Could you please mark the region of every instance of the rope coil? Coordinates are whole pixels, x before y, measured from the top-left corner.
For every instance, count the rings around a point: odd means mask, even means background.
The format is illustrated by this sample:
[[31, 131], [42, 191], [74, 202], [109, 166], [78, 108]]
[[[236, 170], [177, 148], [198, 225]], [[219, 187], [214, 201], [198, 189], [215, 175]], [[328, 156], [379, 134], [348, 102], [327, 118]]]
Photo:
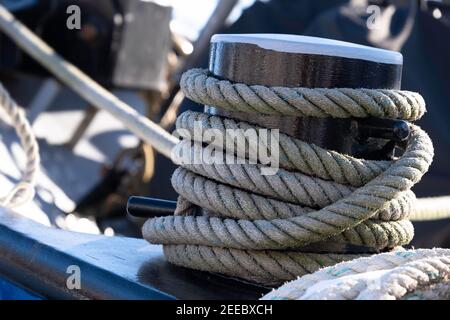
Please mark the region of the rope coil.
[[[262, 164], [214, 162], [199, 141], [192, 135], [196, 121], [200, 121], [204, 128], [218, 130], [226, 135], [227, 129], [260, 129], [252, 124], [232, 119], [188, 111], [177, 119], [177, 129], [184, 129], [184, 139], [174, 149], [173, 160], [181, 165], [172, 175], [172, 185], [179, 194], [178, 208], [174, 216], [161, 217], [148, 220], [143, 227], [143, 235], [151, 243], [163, 244], [165, 257], [174, 264], [195, 269], [220, 273], [267, 285], [277, 285], [334, 264], [372, 253], [391, 249], [409, 243], [413, 236], [413, 225], [407, 220], [414, 207], [415, 197], [410, 189], [428, 169], [433, 157], [433, 147], [428, 135], [417, 126], [410, 124], [411, 133], [404, 154], [394, 161], [375, 161], [355, 158], [309, 144], [282, 133], [279, 137], [280, 169], [273, 177], [260, 175]], [[418, 93], [396, 90], [283, 88], [245, 85], [218, 79], [199, 69], [193, 69], [184, 74], [181, 81], [181, 87], [187, 97], [196, 102], [239, 112], [324, 117], [370, 117], [418, 120], [425, 112], [425, 102]], [[226, 144], [221, 157], [236, 159], [240, 147], [248, 158], [248, 141], [245, 136], [240, 136], [232, 153]], [[188, 154], [209, 160], [198, 164], [183, 163], [177, 155]], [[361, 252], [349, 254], [339, 249], [339, 245], [356, 246]], [[205, 208], [200, 216], [195, 207]]]
[[5, 198], [0, 198], [0, 205], [4, 207], [13, 208], [23, 205], [33, 199], [35, 193], [34, 189], [39, 168], [40, 159], [39, 152], [39, 148], [36, 139], [29, 123], [23, 111], [11, 97], [4, 87], [0, 83], [0, 106], [6, 114], [5, 121], [10, 122], [11, 126], [15, 129], [25, 153], [26, 157], [26, 162], [21, 179], [8, 194]]

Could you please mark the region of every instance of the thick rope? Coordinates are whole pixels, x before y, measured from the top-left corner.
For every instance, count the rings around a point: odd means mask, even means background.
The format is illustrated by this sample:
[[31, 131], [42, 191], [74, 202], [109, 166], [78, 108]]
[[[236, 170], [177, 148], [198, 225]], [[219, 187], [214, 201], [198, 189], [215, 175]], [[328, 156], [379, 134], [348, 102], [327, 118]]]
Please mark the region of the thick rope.
[[207, 70], [197, 69], [191, 69], [184, 74], [180, 84], [186, 96], [190, 99], [201, 104], [210, 105], [233, 111], [239, 111], [249, 113], [254, 113], [317, 117], [347, 118], [352, 117], [362, 118], [369, 117], [399, 119], [414, 121], [420, 119], [426, 111], [424, 100], [418, 93], [398, 90], [374, 89], [356, 89], [340, 88], [332, 89], [316, 88], [306, 88], [270, 87], [258, 85], [249, 86], [241, 83], [232, 83], [226, 80], [221, 80], [210, 76]]
[[411, 216], [409, 220], [416, 221], [422, 221], [431, 220], [446, 219], [450, 218], [450, 196], [441, 196], [443, 197], [438, 197], [422, 198], [418, 199], [414, 212]]
[[[374, 117], [403, 119], [413, 121], [420, 118], [426, 110], [423, 100], [417, 93], [393, 90], [273, 88], [235, 84], [210, 77], [204, 70], [193, 70], [182, 78], [182, 87], [190, 98], [200, 103], [210, 104], [226, 109], [269, 114], [280, 114], [321, 117]], [[299, 215], [305, 218], [314, 216], [337, 203], [344, 204], [343, 199], [352, 198], [355, 193], [359, 202], [363, 196], [377, 204], [366, 209], [373, 212], [349, 217], [349, 220], [360, 220], [360, 224], [385, 217], [380, 213], [387, 207], [400, 206], [401, 217], [399, 221], [403, 221], [412, 206], [410, 200], [412, 195], [399, 190], [408, 190], [426, 170], [431, 160], [431, 154], [428, 158], [421, 152], [432, 148], [427, 136], [418, 127], [413, 127], [415, 139], [409, 139], [409, 158], [400, 158], [401, 165], [383, 163], [371, 163], [345, 156], [340, 157], [329, 150], [321, 153], [314, 145], [290, 145], [287, 155], [298, 153], [310, 162], [301, 163], [295, 158], [288, 157], [281, 160], [291, 165], [281, 167], [290, 170], [297, 168], [301, 173], [355, 187], [367, 186], [363, 182], [366, 176], [348, 176], [332, 171], [309, 167], [314, 156], [320, 157], [322, 169], [339, 168], [352, 171], [374, 171], [376, 166], [385, 165], [383, 172], [367, 182], [368, 191], [383, 190], [382, 194], [390, 188], [395, 196], [388, 196], [385, 205], [379, 205], [381, 196], [377, 193], [364, 195], [357, 190], [328, 206], [315, 211], [305, 208]], [[353, 259], [351, 255], [338, 254], [334, 262], [331, 254], [302, 253], [297, 250], [288, 251], [248, 250], [216, 247], [212, 246], [167, 244], [164, 248], [167, 257], [174, 263], [200, 269], [220, 272], [257, 281], [276, 282], [283, 278], [293, 278], [297, 275], [312, 272], [321, 266], [333, 264], [340, 260]], [[169, 154], [176, 141], [148, 120], [140, 117], [129, 108], [113, 97], [74, 67], [56, 55], [51, 49], [11, 15], [4, 7], [0, 6], [0, 28], [22, 48], [92, 103], [105, 109], [123, 121], [130, 129], [165, 155]], [[177, 215], [195, 214], [195, 206], [181, 196], [178, 204]], [[382, 184], [389, 181], [385, 174], [390, 169], [390, 178], [403, 177], [401, 187]], [[448, 199], [440, 202], [440, 208], [436, 215], [443, 218], [449, 216], [449, 212], [445, 210]], [[250, 223], [258, 227], [257, 220], [233, 220], [242, 225]], [[15, 202], [14, 198], [21, 193], [13, 191], [4, 204]], [[346, 231], [358, 238], [360, 231], [354, 232], [350, 222]], [[35, 178], [31, 178], [22, 185], [28, 191]], [[427, 148], [415, 150], [412, 145], [428, 143]], [[203, 229], [188, 229], [192, 235], [200, 234]], [[393, 228], [401, 235], [394, 223], [387, 236], [392, 237]], [[144, 226], [144, 235], [149, 237], [152, 230]], [[353, 203], [346, 203], [349, 213], [353, 210]], [[219, 219], [223, 224], [230, 225], [230, 219]], [[386, 210], [387, 216], [399, 208]], [[178, 232], [187, 232], [178, 225]], [[392, 214], [393, 223], [398, 219]], [[33, 156], [30, 150], [29, 164]], [[411, 158], [419, 158], [419, 163]], [[424, 293], [428, 288], [420, 288]], [[373, 184], [374, 180], [381, 185]], [[312, 230], [315, 224], [311, 221]], [[308, 241], [313, 243], [315, 238]]]
[[[250, 154], [248, 137], [242, 132], [249, 128], [260, 129], [252, 124], [232, 119], [188, 111], [177, 119], [177, 132], [184, 138], [174, 149], [173, 160], [180, 165], [172, 176], [172, 185], [180, 195], [177, 211], [174, 216], [154, 218], [147, 221], [143, 229], [143, 236], [152, 243], [163, 244], [166, 258], [174, 264], [195, 269], [220, 273], [268, 285], [276, 285], [331, 265], [363, 255], [390, 249], [409, 243], [414, 235], [412, 225], [407, 219], [415, 205], [415, 197], [410, 189], [428, 169], [433, 157], [433, 148], [428, 135], [415, 125], [410, 125], [411, 132], [404, 154], [394, 161], [378, 161], [358, 159], [309, 144], [284, 134], [279, 134], [279, 171], [274, 175], [261, 175], [262, 163], [237, 164], [238, 155], [248, 158]], [[215, 78], [203, 70], [193, 69], [183, 75], [180, 85], [187, 97], [197, 102], [239, 112], [324, 117], [372, 117], [417, 120], [425, 113], [425, 103], [417, 93], [394, 90], [274, 88], [233, 83]], [[203, 129], [214, 129], [225, 134], [225, 146], [214, 141], [200, 141], [193, 135], [198, 121]], [[202, 142], [222, 149], [220, 165], [206, 150]], [[236, 139], [229, 139], [227, 129], [242, 129]], [[346, 254], [343, 245], [353, 247], [359, 254]], [[204, 159], [193, 164], [182, 160], [187, 154], [189, 159]], [[204, 208], [200, 216], [196, 207]], [[269, 151], [270, 145], [263, 145]]]
[[0, 199], [0, 206], [11, 208], [15, 208], [28, 202], [34, 198], [34, 189], [40, 161], [38, 145], [36, 139], [29, 123], [25, 116], [24, 112], [10, 96], [4, 87], [0, 83], [0, 108], [6, 113], [6, 117], [5, 121], [10, 123], [17, 133], [26, 156], [26, 162], [21, 179], [9, 193], [6, 197]]

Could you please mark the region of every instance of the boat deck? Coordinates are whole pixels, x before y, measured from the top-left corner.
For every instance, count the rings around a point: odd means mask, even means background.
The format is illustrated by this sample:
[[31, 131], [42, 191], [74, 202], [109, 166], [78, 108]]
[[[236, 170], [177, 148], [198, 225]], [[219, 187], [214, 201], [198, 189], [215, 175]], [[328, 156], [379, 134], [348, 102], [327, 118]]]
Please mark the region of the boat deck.
[[[148, 244], [145, 240], [122, 237], [110, 237], [77, 233], [48, 227], [0, 209], [0, 275], [15, 284], [44, 298], [65, 299], [257, 299], [270, 290], [269, 289], [216, 275], [173, 266], [164, 259], [161, 246]], [[71, 274], [67, 272], [70, 266], [78, 266], [80, 271], [80, 289], [68, 289], [67, 280]]]

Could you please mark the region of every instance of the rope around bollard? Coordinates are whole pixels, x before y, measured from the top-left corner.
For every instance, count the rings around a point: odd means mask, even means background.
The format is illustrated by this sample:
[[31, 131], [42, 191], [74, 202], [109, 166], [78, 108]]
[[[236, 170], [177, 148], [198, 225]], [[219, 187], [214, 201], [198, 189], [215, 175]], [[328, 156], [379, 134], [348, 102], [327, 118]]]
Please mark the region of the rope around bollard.
[[[165, 256], [173, 264], [195, 269], [219, 273], [267, 285], [275, 286], [340, 262], [395, 248], [409, 243], [413, 236], [413, 228], [408, 219], [415, 206], [415, 196], [410, 190], [428, 169], [433, 157], [433, 147], [428, 135], [417, 126], [410, 124], [411, 131], [404, 154], [394, 161], [378, 161], [358, 159], [306, 143], [284, 134], [279, 134], [280, 168], [275, 175], [260, 175], [261, 164], [229, 164], [225, 161], [216, 164], [198, 141], [191, 141], [195, 122], [199, 120], [204, 128], [216, 129], [226, 134], [227, 129], [260, 128], [249, 123], [227, 118], [188, 111], [178, 118], [176, 127], [185, 133], [184, 139], [175, 148], [172, 159], [180, 165], [172, 177], [173, 188], [180, 194], [176, 215], [149, 219], [143, 227], [143, 236], [151, 243], [163, 244]], [[253, 86], [217, 79], [204, 70], [194, 69], [184, 74], [181, 81], [181, 87], [188, 98], [196, 102], [240, 112], [340, 118], [349, 117], [372, 117], [417, 120], [425, 113], [425, 103], [419, 94], [400, 90], [343, 89], [314, 89]], [[237, 159], [238, 150], [245, 150], [248, 141], [244, 135], [237, 139], [237, 145], [230, 156], [229, 145], [222, 150], [222, 157]], [[185, 153], [200, 156], [209, 160], [199, 164], [183, 163], [176, 155]], [[336, 252], [336, 243], [366, 248], [359, 253]], [[202, 216], [198, 214], [196, 207], [204, 208]]]

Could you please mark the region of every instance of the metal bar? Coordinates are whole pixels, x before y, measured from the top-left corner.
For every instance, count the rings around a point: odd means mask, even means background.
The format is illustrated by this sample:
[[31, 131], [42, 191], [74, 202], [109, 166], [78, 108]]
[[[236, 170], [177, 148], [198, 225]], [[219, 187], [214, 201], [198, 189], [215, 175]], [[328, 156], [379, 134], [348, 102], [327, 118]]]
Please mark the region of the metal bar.
[[176, 201], [172, 201], [160, 199], [143, 197], [133, 196], [128, 199], [127, 205], [127, 212], [131, 215], [135, 217], [141, 217], [148, 218], [167, 215], [173, 215], [177, 205]]
[[33, 124], [40, 114], [48, 109], [60, 91], [60, 87], [59, 83], [52, 78], [50, 78], [45, 80], [30, 104], [27, 113], [27, 117], [30, 123]]

